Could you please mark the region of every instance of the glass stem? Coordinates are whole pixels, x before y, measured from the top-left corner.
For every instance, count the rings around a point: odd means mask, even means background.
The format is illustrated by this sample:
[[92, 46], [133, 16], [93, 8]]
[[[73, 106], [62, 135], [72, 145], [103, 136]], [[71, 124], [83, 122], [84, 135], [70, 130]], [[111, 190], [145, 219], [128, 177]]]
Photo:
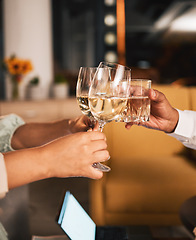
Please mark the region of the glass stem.
[[104, 127], [106, 123], [101, 121], [100, 123], [99, 121], [99, 131], [102, 132], [103, 132]]

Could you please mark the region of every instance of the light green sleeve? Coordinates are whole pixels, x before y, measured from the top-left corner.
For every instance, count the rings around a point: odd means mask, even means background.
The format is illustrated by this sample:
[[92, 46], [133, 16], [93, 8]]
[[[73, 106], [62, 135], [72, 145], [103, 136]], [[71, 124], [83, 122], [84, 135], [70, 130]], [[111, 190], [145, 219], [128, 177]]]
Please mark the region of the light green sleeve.
[[1, 223], [0, 224], [0, 239], [3, 240], [8, 240], [8, 235], [5, 229]]
[[22, 118], [15, 114], [10, 114], [8, 115], [7, 115], [0, 117], [0, 152], [6, 152], [15, 150], [11, 148], [11, 140], [14, 133], [16, 129], [25, 123]]

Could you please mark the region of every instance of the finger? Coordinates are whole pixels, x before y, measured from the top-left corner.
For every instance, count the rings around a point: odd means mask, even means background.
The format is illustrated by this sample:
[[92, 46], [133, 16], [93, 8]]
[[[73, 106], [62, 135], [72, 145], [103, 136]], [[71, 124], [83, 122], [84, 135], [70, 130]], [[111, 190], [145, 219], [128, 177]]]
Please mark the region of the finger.
[[88, 117], [86, 117], [86, 125], [90, 127], [91, 128], [95, 127], [94, 126], [94, 122]]
[[126, 123], [125, 126], [125, 128], [129, 130], [134, 124], [133, 122], [129, 122], [131, 123]]
[[125, 124], [125, 128], [129, 130], [133, 125], [137, 125], [138, 126], [142, 125], [142, 123], [137, 121], [135, 122], [130, 122]]
[[93, 152], [94, 152], [107, 149], [107, 145], [106, 141], [102, 140], [95, 140], [97, 141], [92, 141], [90, 147], [92, 151]]
[[93, 131], [99, 131], [99, 126], [98, 121], [95, 121], [94, 124]]
[[156, 96], [157, 94], [155, 89], [149, 89], [149, 97], [152, 101], [156, 99]]
[[93, 156], [94, 155], [95, 162], [104, 162], [109, 160], [110, 158], [109, 152], [106, 150], [101, 150], [103, 151], [98, 151], [94, 152]]
[[86, 116], [84, 116], [83, 121], [84, 126], [86, 131], [90, 130], [91, 128], [92, 130], [92, 125], [93, 127], [91, 120]]
[[99, 125], [97, 121], [93, 119], [90, 119], [89, 117], [89, 124], [88, 124], [90, 129], [89, 130], [93, 131], [91, 130], [95, 131], [98, 131], [99, 130], [98, 127]]
[[106, 140], [106, 138], [105, 134], [99, 131], [91, 131], [87, 132], [89, 135], [90, 140], [93, 141], [102, 140]]
[[87, 177], [93, 179], [99, 179], [103, 177], [103, 172], [102, 172], [97, 169], [93, 167], [93, 163], [91, 164], [87, 167], [85, 167], [84, 171], [79, 175], [82, 177]]
[[91, 165], [91, 170], [90, 168], [89, 172], [88, 176], [89, 175], [88, 177], [92, 179], [99, 179], [103, 177], [103, 173], [104, 172], [100, 171], [92, 166]]
[[149, 92], [149, 98], [153, 101], [157, 103], [161, 102], [165, 100], [165, 95], [161, 92], [157, 91], [159, 90], [154, 89], [150, 89]]
[[132, 125], [126, 124], [125, 123], [125, 127], [128, 131], [130, 129]]

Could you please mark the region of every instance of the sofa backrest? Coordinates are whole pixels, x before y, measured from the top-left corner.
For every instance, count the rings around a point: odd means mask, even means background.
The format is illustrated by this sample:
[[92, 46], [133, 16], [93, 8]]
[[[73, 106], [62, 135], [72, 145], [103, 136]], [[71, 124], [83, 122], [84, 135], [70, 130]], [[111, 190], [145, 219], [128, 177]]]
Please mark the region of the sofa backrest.
[[195, 111], [196, 111], [196, 87], [191, 87], [190, 89], [191, 103], [191, 109]]

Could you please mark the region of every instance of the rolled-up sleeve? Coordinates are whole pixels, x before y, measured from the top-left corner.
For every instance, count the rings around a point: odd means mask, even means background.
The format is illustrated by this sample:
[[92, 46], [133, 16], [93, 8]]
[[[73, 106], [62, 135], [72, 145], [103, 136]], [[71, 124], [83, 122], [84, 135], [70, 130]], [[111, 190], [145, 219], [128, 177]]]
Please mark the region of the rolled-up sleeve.
[[0, 117], [0, 152], [4, 152], [13, 151], [12, 147], [11, 146], [11, 140], [13, 135], [17, 128], [24, 124], [25, 123], [22, 118], [15, 114], [11, 114], [4, 116]]
[[8, 191], [8, 187], [7, 174], [5, 165], [4, 158], [2, 153], [0, 153], [0, 198], [3, 198]]
[[182, 111], [177, 109], [179, 113], [179, 119], [178, 124], [176, 128], [174, 133], [168, 134], [169, 135], [175, 138], [183, 143], [183, 145], [189, 148], [196, 149], [196, 111], [187, 111], [189, 110]]

